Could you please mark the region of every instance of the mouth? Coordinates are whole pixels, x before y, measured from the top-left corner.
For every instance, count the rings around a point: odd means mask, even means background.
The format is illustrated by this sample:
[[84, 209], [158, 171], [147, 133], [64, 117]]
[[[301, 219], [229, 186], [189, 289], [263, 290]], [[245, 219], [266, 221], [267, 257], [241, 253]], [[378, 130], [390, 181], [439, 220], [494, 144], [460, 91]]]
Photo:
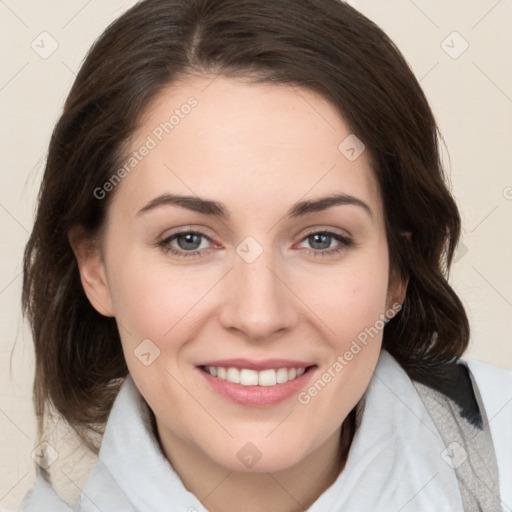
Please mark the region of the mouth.
[[247, 368], [243, 368], [216, 366], [202, 366], [201, 369], [214, 377], [225, 381], [244, 386], [274, 386], [295, 380], [304, 374], [308, 370], [314, 366], [291, 368], [266, 369], [261, 371], [254, 370]]
[[212, 361], [197, 367], [211, 388], [218, 394], [238, 404], [256, 407], [264, 407], [276, 404], [289, 398], [299, 392], [302, 387], [309, 381], [317, 366], [316, 364], [285, 360], [276, 360], [260, 362], [255, 362], [247, 360]]

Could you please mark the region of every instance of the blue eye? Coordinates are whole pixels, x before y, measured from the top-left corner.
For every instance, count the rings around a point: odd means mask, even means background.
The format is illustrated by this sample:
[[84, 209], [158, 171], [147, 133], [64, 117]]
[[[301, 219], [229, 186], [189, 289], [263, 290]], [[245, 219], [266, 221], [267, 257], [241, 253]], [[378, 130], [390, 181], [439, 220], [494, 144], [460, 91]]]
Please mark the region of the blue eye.
[[[211, 244], [211, 239], [201, 231], [180, 231], [162, 240], [158, 245], [165, 254], [170, 253], [178, 257], [197, 257], [209, 252], [209, 248], [203, 245], [204, 240]], [[309, 249], [305, 252], [314, 256], [324, 256], [335, 255], [347, 249], [353, 245], [353, 241], [350, 239], [337, 233], [326, 231], [319, 231], [317, 232], [312, 232], [302, 239], [301, 243], [307, 241], [313, 249]], [[338, 245], [333, 248], [330, 247], [334, 240]]]
[[[339, 252], [347, 249], [353, 245], [353, 241], [347, 237], [328, 231], [321, 231], [308, 234], [302, 241], [307, 241], [314, 250], [309, 250], [308, 253], [314, 256], [327, 256], [340, 253]], [[334, 240], [339, 243], [335, 248], [329, 248]]]
[[[176, 233], [165, 239], [157, 245], [166, 253], [171, 253], [179, 257], [191, 257], [200, 255], [204, 251], [204, 247], [201, 247], [201, 239], [211, 240], [204, 234], [197, 231], [184, 231]], [[177, 242], [178, 248], [170, 244], [175, 241]]]

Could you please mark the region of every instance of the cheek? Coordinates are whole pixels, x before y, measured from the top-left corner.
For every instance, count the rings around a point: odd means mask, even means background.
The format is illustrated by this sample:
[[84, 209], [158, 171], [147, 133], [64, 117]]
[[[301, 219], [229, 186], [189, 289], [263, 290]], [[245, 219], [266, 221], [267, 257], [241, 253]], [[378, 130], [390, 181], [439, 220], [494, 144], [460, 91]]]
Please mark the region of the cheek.
[[308, 287], [303, 289], [302, 296], [307, 297], [307, 304], [324, 322], [332, 336], [333, 342], [343, 348], [344, 344], [348, 342], [366, 328], [374, 324], [381, 314], [385, 313], [388, 287], [388, 272], [386, 259], [383, 257], [383, 261], [349, 266], [327, 275], [313, 277]]
[[[126, 251], [123, 257], [118, 259], [118, 264], [113, 266], [110, 278], [112, 284], [114, 308], [127, 364], [132, 371], [141, 371], [140, 364], [135, 357], [142, 349], [142, 342], [149, 339], [157, 348], [152, 349], [159, 353], [156, 366], [167, 364], [177, 367], [189, 340], [194, 339], [212, 308], [215, 295], [211, 289], [219, 277], [214, 270], [205, 267], [201, 269], [183, 266], [173, 266], [159, 258], [156, 262], [153, 255], [139, 251]], [[154, 345], [148, 344], [149, 349]]]
[[[334, 423], [341, 421], [362, 396], [368, 384], [380, 354], [388, 287], [388, 262], [384, 250], [379, 252], [380, 258], [361, 258], [355, 263], [342, 269], [323, 280], [324, 286], [312, 288], [308, 299], [312, 309], [324, 320], [329, 332], [323, 340], [328, 341], [330, 348], [318, 376], [323, 382], [318, 383], [309, 390], [305, 390], [301, 403], [310, 403], [317, 415], [332, 415]], [[316, 398], [321, 394], [321, 400]]]
[[315, 379], [310, 386], [301, 391], [298, 396], [299, 403], [305, 406], [306, 414], [313, 422], [315, 418], [325, 418], [324, 431], [328, 433], [342, 422], [364, 394], [376, 366], [381, 349], [382, 337], [384, 323], [382, 319], [386, 311], [387, 274], [367, 272], [360, 274], [355, 273], [335, 280], [323, 294], [317, 294], [317, 306], [330, 333], [323, 338], [324, 347], [329, 346]]
[[117, 269], [114, 276], [116, 281], [114, 305], [117, 319], [125, 324], [127, 329], [134, 334], [150, 338], [161, 339], [171, 334], [178, 324], [187, 323], [187, 317], [196, 302], [203, 292], [198, 286], [175, 271], [171, 272], [167, 269], [157, 269], [142, 265], [127, 265], [126, 267]]

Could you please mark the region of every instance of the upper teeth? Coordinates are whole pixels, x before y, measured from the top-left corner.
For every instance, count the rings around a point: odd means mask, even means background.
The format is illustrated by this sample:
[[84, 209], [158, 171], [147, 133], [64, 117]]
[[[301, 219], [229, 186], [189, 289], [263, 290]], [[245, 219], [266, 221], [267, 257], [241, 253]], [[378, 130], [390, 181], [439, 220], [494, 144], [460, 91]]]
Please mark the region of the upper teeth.
[[304, 368], [289, 368], [270, 369], [261, 371], [257, 371], [248, 369], [240, 369], [232, 367], [228, 368], [222, 367], [206, 366], [205, 370], [213, 376], [229, 382], [235, 383], [247, 386], [251, 385], [270, 386], [287, 382], [300, 376], [305, 372]]

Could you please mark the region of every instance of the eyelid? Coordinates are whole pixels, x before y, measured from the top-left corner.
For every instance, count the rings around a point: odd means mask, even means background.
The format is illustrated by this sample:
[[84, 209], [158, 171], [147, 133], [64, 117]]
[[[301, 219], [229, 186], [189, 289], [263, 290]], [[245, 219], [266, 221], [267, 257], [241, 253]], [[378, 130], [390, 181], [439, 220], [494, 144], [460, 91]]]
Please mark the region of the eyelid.
[[304, 231], [299, 232], [298, 236], [300, 235], [300, 241], [312, 234], [321, 233], [327, 232], [328, 233], [336, 234], [343, 238], [352, 240], [353, 238], [352, 234], [348, 231], [328, 226], [317, 226], [319, 225], [311, 227], [313, 228], [308, 228]]
[[[166, 231], [164, 235], [159, 237], [159, 244], [173, 237], [182, 233], [188, 233], [192, 232], [203, 236], [213, 243], [214, 241], [212, 236], [208, 233], [210, 230], [204, 226], [193, 227], [195, 225], [187, 225], [173, 230], [169, 235]], [[293, 237], [296, 238], [302, 233], [298, 241], [300, 242], [309, 235], [317, 233], [326, 232], [337, 234], [342, 237], [352, 239], [352, 235], [346, 230], [342, 230], [328, 226], [318, 226], [318, 225], [306, 229], [306, 231], [300, 231]]]
[[[338, 247], [329, 249], [318, 250], [305, 248], [300, 248], [302, 253], [315, 257], [334, 257], [346, 251], [355, 246], [352, 236], [340, 233], [338, 228], [315, 226], [317, 227], [310, 227], [305, 233], [304, 231], [295, 246], [302, 243], [310, 236], [314, 234], [323, 234], [335, 239], [338, 243]], [[203, 228], [195, 229], [191, 226], [185, 226], [175, 230], [170, 234], [161, 238], [157, 245], [165, 255], [169, 253], [177, 258], [192, 259], [210, 254], [216, 247], [211, 247], [189, 251], [175, 248], [170, 245], [172, 240], [182, 234], [195, 234], [209, 241], [213, 246], [217, 245], [213, 238], [203, 231], [210, 231]]]
[[324, 234], [334, 239], [338, 242], [338, 246], [334, 248], [321, 250], [317, 250], [305, 248], [302, 248], [305, 253], [314, 256], [323, 256], [327, 257], [331, 256], [335, 256], [340, 253], [356, 246], [356, 245], [352, 236], [340, 233], [337, 229], [331, 228], [318, 228], [318, 227], [310, 230], [303, 234], [295, 245], [300, 244], [307, 240], [311, 235], [318, 234]]
[[[155, 245], [165, 254], [171, 254], [177, 257], [177, 258], [190, 259], [210, 253], [216, 244], [212, 239], [212, 238], [202, 231], [197, 229], [190, 228], [184, 227], [186, 228], [180, 228], [168, 235], [160, 238], [160, 240]], [[211, 247], [189, 251], [182, 250], [171, 246], [171, 242], [181, 234], [195, 234], [209, 241], [214, 246]]]
[[163, 242], [177, 235], [185, 233], [196, 233], [201, 235], [213, 242], [213, 237], [209, 234], [210, 230], [204, 226], [200, 226], [194, 227], [194, 225], [188, 225], [182, 227], [170, 230], [166, 230], [163, 235], [158, 237], [159, 243]]

